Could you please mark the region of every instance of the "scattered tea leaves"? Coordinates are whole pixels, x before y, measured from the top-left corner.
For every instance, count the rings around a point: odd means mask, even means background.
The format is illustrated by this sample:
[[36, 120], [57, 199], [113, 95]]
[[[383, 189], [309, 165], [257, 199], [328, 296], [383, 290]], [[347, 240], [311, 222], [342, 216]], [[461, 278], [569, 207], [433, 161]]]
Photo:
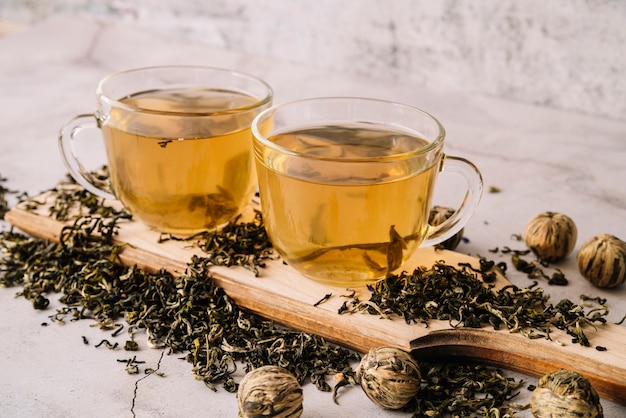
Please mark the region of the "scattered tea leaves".
[[207, 261], [214, 265], [231, 266], [241, 266], [250, 270], [257, 276], [260, 274], [259, 268], [265, 267], [265, 260], [275, 258], [269, 238], [264, 227], [260, 211], [255, 211], [255, 218], [249, 222], [238, 222], [239, 218], [229, 223], [222, 230], [203, 233], [198, 243], [200, 248], [205, 252]]
[[[207, 256], [192, 258], [184, 274], [178, 278], [163, 270], [149, 273], [134, 266], [126, 267], [117, 263], [117, 255], [124, 249], [113, 242], [120, 222], [131, 218], [128, 213], [106, 204], [70, 182], [59, 184], [52, 192], [53, 200], [49, 207], [50, 216], [67, 223], [57, 244], [9, 231], [0, 232], [0, 287], [20, 286], [19, 295], [31, 301], [37, 309], [47, 309], [50, 293], [60, 293], [60, 301], [66, 306], [49, 317], [52, 322], [64, 324], [66, 320], [92, 319], [102, 330], [113, 330], [113, 338], [126, 329], [131, 339], [124, 344], [124, 351], [135, 351], [139, 348], [135, 340], [138, 335], [147, 335], [149, 346], [161, 348], [163, 353], [186, 353], [184, 359], [192, 364], [192, 374], [214, 391], [220, 383], [227, 391], [235, 392], [238, 387], [232, 375], [242, 363], [247, 371], [265, 365], [276, 365], [286, 368], [302, 383], [308, 379], [321, 390], [331, 390], [325, 378], [329, 375], [355, 376], [351, 366], [361, 358], [357, 353], [329, 343], [321, 337], [285, 328], [241, 310], [211, 279], [211, 265], [243, 266], [258, 275], [266, 260], [274, 256], [259, 212], [250, 223], [233, 222], [220, 232], [210, 232], [193, 237]], [[465, 265], [455, 267], [440, 263], [389, 277], [373, 286], [370, 301], [359, 301], [353, 289], [340, 296], [349, 299], [339, 312], [366, 312], [384, 317], [399, 316], [409, 323], [427, 323], [433, 319], [447, 320], [453, 327], [502, 327], [524, 333], [531, 338], [549, 338], [548, 329], [552, 326], [566, 330], [577, 344], [589, 345], [583, 329], [586, 324], [601, 323], [608, 312], [602, 300], [585, 300], [600, 305], [585, 313], [582, 306], [564, 300], [553, 306], [536, 283], [528, 288], [508, 287], [497, 292], [484, 285], [493, 281], [494, 267], [506, 272], [506, 264], [482, 260], [478, 269]], [[519, 385], [496, 370], [479, 365], [449, 364], [423, 367], [423, 386], [419, 395], [405, 407], [416, 417], [454, 416], [512, 416], [509, 403]], [[128, 373], [139, 373], [140, 361], [134, 357], [120, 360]], [[0, 215], [6, 206], [3, 199], [8, 190], [0, 187]], [[35, 210], [44, 203], [31, 199], [23, 204]], [[145, 368], [146, 375], [159, 373], [160, 362], [155, 369]], [[103, 339], [100, 344], [114, 349], [119, 346]], [[178, 238], [163, 235], [162, 240]], [[331, 295], [327, 295], [316, 304], [322, 303]], [[396, 254], [388, 250], [391, 259]], [[523, 254], [509, 250], [519, 257]]]
[[529, 279], [545, 279], [549, 285], [567, 286], [568, 282], [563, 272], [556, 268], [552, 275], [548, 276], [540, 266], [544, 265], [537, 260], [531, 261], [527, 261], [521, 257], [518, 253], [514, 253], [511, 257], [512, 263], [517, 270], [526, 274]]
[[[76, 217], [64, 227], [58, 244], [27, 236], [9, 230], [0, 234], [0, 250], [4, 255], [0, 260], [0, 286], [22, 286], [18, 295], [32, 301], [44, 298], [51, 293], [61, 293], [59, 301], [67, 306], [50, 317], [52, 321], [62, 324], [68, 315], [73, 319], [91, 319], [102, 328], [120, 330], [115, 322], [124, 317], [131, 338], [145, 332], [149, 345], [166, 349], [170, 353], [188, 353], [184, 358], [192, 364], [192, 373], [213, 390], [220, 382], [226, 390], [233, 392], [238, 388], [232, 376], [241, 362], [247, 370], [268, 364], [280, 365], [293, 373], [300, 382], [310, 380], [321, 390], [330, 390], [325, 376], [349, 369], [350, 363], [361, 358], [357, 353], [329, 343], [321, 337], [277, 326], [272, 322], [242, 311], [233, 302], [212, 280], [210, 267], [229, 258], [239, 260], [226, 265], [244, 265], [255, 268], [262, 267], [262, 259], [268, 255], [269, 247], [260, 216], [251, 224], [231, 224], [221, 233], [210, 234], [205, 246], [207, 257], [193, 257], [183, 275], [178, 278], [163, 270], [150, 273], [133, 266], [126, 267], [117, 263], [117, 254], [124, 249], [113, 242], [121, 220], [127, 219], [125, 212], [112, 209], [90, 210], [83, 205], [102, 205], [104, 202], [80, 201], [74, 192], [63, 189], [61, 198], [57, 193], [52, 206], [56, 215], [64, 217], [76, 211], [68, 205], [80, 205], [83, 215]], [[136, 360], [127, 364], [127, 371], [136, 373]], [[104, 339], [100, 344], [113, 349], [118, 346]]]
[[7, 194], [12, 193], [12, 191], [4, 187], [3, 183], [5, 183], [7, 179], [5, 178], [0, 174], [0, 219], [4, 219], [4, 217], [6, 213], [9, 209], [9, 205], [7, 199]]
[[505, 377], [500, 370], [489, 368], [480, 364], [453, 363], [444, 365], [436, 364], [421, 364], [422, 378], [425, 382], [418, 395], [404, 409], [414, 413], [413, 417], [418, 418], [451, 416], [456, 417], [514, 417], [515, 410], [524, 407], [516, 407], [508, 402], [518, 394], [517, 390], [523, 385], [522, 381], [517, 382], [513, 379]]
[[313, 304], [313, 306], [317, 307], [318, 306], [326, 301], [332, 297], [332, 293], [327, 293], [329, 294], [324, 295], [320, 300]]
[[369, 301], [361, 301], [356, 298], [346, 304], [343, 313], [362, 312], [383, 316], [400, 316], [408, 323], [425, 323], [434, 319], [448, 321], [452, 327], [464, 327], [477, 328], [489, 326], [496, 330], [503, 327], [512, 332], [519, 332], [531, 338], [543, 337], [549, 339], [549, 328], [554, 327], [563, 330], [573, 337], [573, 342], [586, 346], [590, 344], [583, 331], [584, 326], [604, 322], [609, 310], [604, 304], [585, 312], [583, 307], [568, 300], [562, 300], [554, 306], [540, 287], [530, 288], [520, 288], [512, 284], [496, 291], [485, 286], [483, 280], [479, 279], [475, 270], [464, 266], [458, 268], [439, 262], [431, 268], [420, 267], [412, 273], [403, 272], [397, 275], [390, 275], [372, 287], [372, 293]]

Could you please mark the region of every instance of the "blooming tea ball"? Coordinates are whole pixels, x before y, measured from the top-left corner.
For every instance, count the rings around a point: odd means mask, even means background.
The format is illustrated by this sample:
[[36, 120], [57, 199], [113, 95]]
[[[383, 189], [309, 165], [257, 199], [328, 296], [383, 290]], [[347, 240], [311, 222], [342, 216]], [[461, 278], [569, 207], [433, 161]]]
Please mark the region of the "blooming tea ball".
[[603, 411], [598, 394], [587, 379], [575, 371], [561, 369], [541, 377], [537, 387], [533, 392], [530, 404], [532, 413], [535, 418], [568, 418], [572, 417], [583, 418], [603, 418]]
[[622, 241], [618, 238], [609, 234], [599, 234], [584, 242], [579, 251], [577, 257], [577, 264], [580, 274], [596, 286], [602, 288], [609, 288], [618, 286], [626, 281], [626, 242]]
[[282, 418], [297, 418], [301, 416], [303, 409], [303, 391], [297, 379], [287, 370], [278, 366], [267, 365], [257, 368], [246, 374], [239, 385], [237, 396], [238, 396], [239, 418], [267, 417]]
[[370, 350], [362, 359], [357, 369], [356, 376], [362, 388], [368, 397], [378, 406], [389, 409], [399, 409], [406, 405], [419, 391], [421, 382], [421, 372], [418, 364], [408, 352], [392, 347], [378, 347]]
[[524, 237], [525, 242], [529, 249], [542, 260], [549, 262], [557, 261], [564, 258], [572, 252], [575, 246], [577, 238], [577, 227], [572, 219], [566, 215], [560, 213], [547, 211], [539, 214], [533, 217], [528, 223], [525, 230]]

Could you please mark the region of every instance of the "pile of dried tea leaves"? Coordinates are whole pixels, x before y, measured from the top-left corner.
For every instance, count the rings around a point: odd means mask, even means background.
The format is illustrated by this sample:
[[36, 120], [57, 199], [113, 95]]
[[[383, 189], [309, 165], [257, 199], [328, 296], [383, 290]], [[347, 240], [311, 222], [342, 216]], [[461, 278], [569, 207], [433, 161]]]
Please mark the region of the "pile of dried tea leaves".
[[479, 272], [467, 266], [455, 267], [438, 261], [432, 268], [419, 267], [411, 273], [404, 272], [396, 275], [391, 275], [373, 285], [370, 300], [365, 303], [355, 298], [342, 306], [341, 313], [358, 312], [367, 312], [375, 315], [400, 316], [408, 323], [420, 322], [427, 325], [429, 320], [435, 319], [448, 321], [452, 327], [480, 328], [484, 326], [490, 326], [497, 330], [503, 327], [512, 332], [518, 332], [530, 338], [543, 338], [550, 339], [550, 330], [556, 328], [564, 331], [571, 336], [573, 342], [588, 347], [590, 343], [584, 332], [584, 327], [598, 323], [605, 323], [608, 309], [605, 305], [599, 305], [587, 310], [582, 306], [566, 299], [562, 300], [556, 304], [552, 304], [542, 288], [535, 286], [520, 288], [514, 285], [509, 285], [495, 291], [484, 284], [493, 280], [492, 263], [483, 260]]
[[[194, 257], [183, 275], [178, 278], [163, 270], [153, 273], [116, 263], [117, 254], [124, 249], [113, 243], [119, 220], [129, 218], [125, 212], [103, 207], [103, 202], [81, 200], [82, 190], [70, 191], [64, 189], [50, 209], [55, 214], [69, 213], [61, 202], [82, 202], [82, 211], [89, 214], [80, 216], [62, 230], [60, 244], [52, 243], [11, 231], [3, 232], [0, 237], [0, 249], [4, 255], [0, 262], [0, 286], [22, 286], [19, 294], [32, 302], [36, 309], [45, 309], [48, 305], [48, 293], [61, 293], [60, 302], [72, 308], [74, 319], [92, 318], [104, 329], [113, 329], [119, 321], [126, 321], [131, 341], [140, 333], [146, 333], [151, 346], [164, 348], [170, 353], [187, 353], [185, 358], [192, 364], [194, 376], [212, 388], [221, 383], [226, 390], [233, 392], [238, 388], [232, 376], [239, 361], [248, 369], [267, 364], [281, 365], [291, 371], [301, 383], [309, 379], [320, 389], [330, 391], [325, 376], [350, 369], [350, 363], [360, 358], [357, 353], [329, 343], [320, 337], [280, 327], [268, 321], [240, 310], [224, 292], [214, 284], [209, 271], [214, 259]], [[52, 318], [60, 320], [69, 312], [65, 310]], [[240, 225], [240, 231], [247, 231], [256, 225]], [[90, 215], [105, 212], [107, 217]]]
[[[274, 258], [271, 243], [265, 229], [260, 211], [255, 211], [254, 219], [249, 222], [239, 222], [240, 216], [218, 231], [208, 231], [186, 239], [196, 239], [196, 246], [205, 253], [203, 257], [210, 264], [229, 267], [240, 266], [252, 271], [257, 277], [260, 273], [259, 268], [265, 267], [265, 261]], [[169, 234], [162, 234], [159, 242], [170, 240], [181, 240]]]
[[510, 402], [519, 394], [518, 390], [522, 386], [523, 382], [506, 377], [498, 370], [479, 364], [433, 364], [425, 363], [420, 365], [422, 373], [422, 378], [425, 383], [418, 394], [404, 409], [413, 412], [413, 418], [444, 417], [448, 416], [457, 417], [514, 417], [517, 410], [526, 409], [527, 405], [520, 405]]
[[[31, 301], [35, 309], [46, 309], [51, 293], [61, 294], [60, 301], [67, 306], [49, 317], [61, 323], [69, 314], [74, 319], [90, 318], [105, 330], [126, 328], [130, 339], [123, 347], [127, 350], [137, 350], [135, 338], [146, 335], [150, 346], [159, 347], [170, 353], [184, 353], [195, 377], [215, 391], [219, 384], [232, 393], [238, 389], [233, 376], [238, 364], [243, 364], [246, 370], [269, 364], [285, 367], [302, 383], [309, 380], [321, 390], [330, 391], [326, 376], [339, 373], [354, 376], [352, 365], [361, 358], [358, 353], [327, 342], [319, 336], [284, 328], [258, 316], [243, 311], [211, 280], [211, 265], [242, 266], [257, 274], [267, 258], [273, 257], [260, 213], [250, 223], [234, 222], [220, 232], [193, 238], [202, 244], [207, 257], [193, 257], [183, 275], [176, 277], [163, 270], [150, 273], [133, 266], [128, 267], [115, 262], [123, 248], [113, 242], [121, 222], [129, 218], [128, 212], [107, 206], [103, 200], [67, 182], [52, 190], [53, 200], [47, 202], [50, 217], [66, 222], [58, 244], [27, 236], [12, 230], [0, 232], [0, 287], [21, 286], [20, 295]], [[429, 318], [448, 319], [452, 325], [473, 326], [489, 323], [496, 327], [544, 326], [547, 320], [539, 307], [546, 305], [546, 299], [539, 290], [517, 289], [499, 294], [487, 289], [468, 269], [437, 264], [431, 269], [418, 269], [412, 274], [390, 276], [376, 287], [368, 304], [353, 301], [350, 311], [372, 309], [372, 313], [398, 314], [410, 322], [427, 322]], [[416, 417], [467, 416], [478, 413], [486, 416], [514, 416], [509, 402], [521, 384], [506, 378], [498, 371], [478, 365], [451, 364], [426, 366], [422, 391], [405, 409]], [[520, 303], [533, 307], [539, 316], [529, 323], [527, 318], [516, 318], [507, 313], [507, 307]], [[480, 307], [480, 314], [468, 317], [466, 308], [469, 293]], [[487, 271], [493, 265], [481, 263], [485, 282], [494, 279]], [[33, 199], [22, 203], [25, 207], [35, 209], [44, 204]], [[568, 321], [594, 321], [600, 319], [577, 316]], [[434, 295], [435, 288], [445, 288], [449, 293]], [[130, 362], [127, 370], [136, 370], [136, 362]], [[176, 238], [163, 235], [163, 240]], [[441, 286], [443, 279], [449, 286]]]

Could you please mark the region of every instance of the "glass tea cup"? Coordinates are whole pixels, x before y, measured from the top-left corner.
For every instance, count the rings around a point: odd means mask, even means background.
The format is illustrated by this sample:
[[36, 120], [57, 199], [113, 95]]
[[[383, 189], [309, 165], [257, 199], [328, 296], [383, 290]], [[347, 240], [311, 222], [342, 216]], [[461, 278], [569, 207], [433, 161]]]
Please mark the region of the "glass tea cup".
[[[418, 247], [440, 243], [457, 233], [469, 220], [482, 195], [483, 184], [480, 172], [472, 163], [462, 158], [444, 155], [443, 150], [445, 130], [434, 117], [423, 111], [403, 104], [373, 99], [335, 97], [306, 99], [277, 105], [262, 112], [253, 120], [254, 150], [264, 223], [273, 246], [288, 264], [303, 275], [316, 281], [337, 286], [352, 287], [370, 284], [399, 269]], [[465, 178], [467, 187], [462, 203], [447, 220], [436, 226], [428, 223], [437, 176], [440, 171], [455, 173]]]
[[[154, 229], [182, 236], [220, 227], [235, 217], [251, 200], [256, 190], [256, 179], [252, 149], [251, 122], [258, 113], [271, 106], [273, 92], [268, 84], [254, 76], [226, 69], [195, 66], [163, 66], [134, 69], [113, 74], [101, 80], [96, 90], [97, 110], [94, 114], [79, 115], [70, 120], [60, 129], [59, 142], [61, 154], [72, 177], [87, 190], [100, 197], [119, 200], [133, 216]], [[105, 145], [110, 185], [103, 184], [86, 170], [76, 154], [76, 145], [86, 129], [101, 129]]]

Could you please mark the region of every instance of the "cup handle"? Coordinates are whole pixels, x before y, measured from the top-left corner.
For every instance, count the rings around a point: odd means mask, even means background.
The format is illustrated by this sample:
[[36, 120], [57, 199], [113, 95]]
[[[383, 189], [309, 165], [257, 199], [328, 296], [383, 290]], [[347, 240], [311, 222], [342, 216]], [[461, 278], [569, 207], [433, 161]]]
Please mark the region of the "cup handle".
[[453, 236], [463, 228], [472, 216], [482, 196], [483, 188], [483, 182], [481, 173], [475, 165], [464, 158], [444, 155], [441, 164], [440, 171], [456, 173], [461, 175], [465, 178], [467, 187], [465, 196], [459, 208], [453, 214], [440, 224], [435, 226], [429, 224], [428, 233], [425, 240], [423, 241], [422, 246], [430, 246], [438, 244]]
[[111, 192], [109, 186], [105, 184], [84, 168], [75, 152], [74, 141], [85, 129], [100, 129], [100, 122], [96, 114], [82, 114], [76, 116], [65, 123], [62, 127], [59, 133], [58, 140], [59, 148], [64, 162], [71, 176], [82, 186], [87, 190], [97, 196], [107, 199], [117, 199]]

